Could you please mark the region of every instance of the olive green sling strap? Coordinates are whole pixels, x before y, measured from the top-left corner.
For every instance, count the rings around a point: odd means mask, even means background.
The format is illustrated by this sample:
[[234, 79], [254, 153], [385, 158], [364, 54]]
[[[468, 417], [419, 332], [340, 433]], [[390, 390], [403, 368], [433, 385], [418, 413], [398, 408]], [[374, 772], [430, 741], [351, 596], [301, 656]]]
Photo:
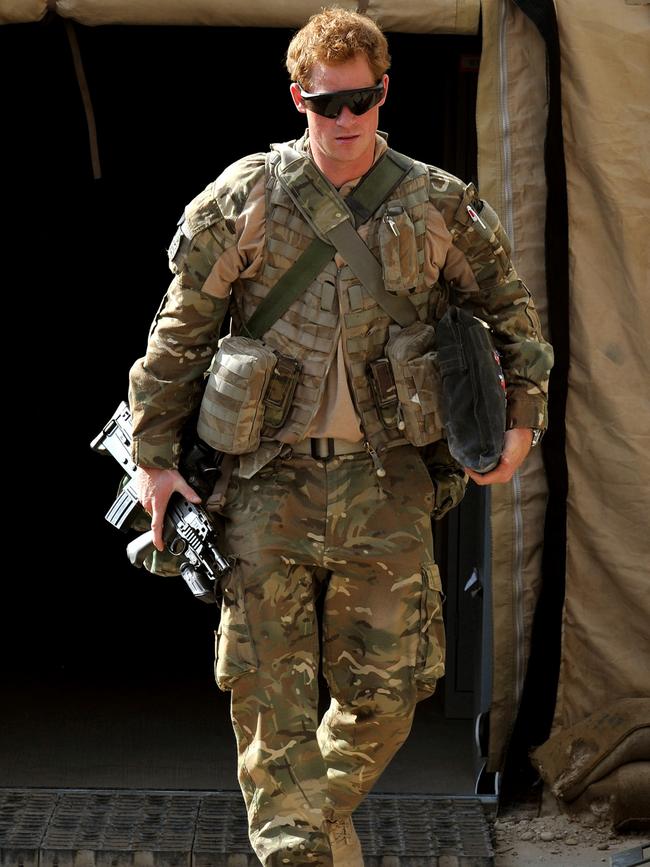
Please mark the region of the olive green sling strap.
[[315, 232], [317, 237], [272, 288], [244, 327], [244, 333], [253, 338], [259, 338], [273, 325], [314, 280], [338, 250], [366, 289], [389, 315], [403, 327], [415, 321], [417, 312], [409, 299], [391, 294], [384, 288], [381, 265], [358, 234], [356, 227], [367, 220], [398, 185], [414, 165], [411, 159], [389, 148], [347, 198], [343, 199], [308, 157], [286, 144], [274, 145], [275, 169], [278, 180]]

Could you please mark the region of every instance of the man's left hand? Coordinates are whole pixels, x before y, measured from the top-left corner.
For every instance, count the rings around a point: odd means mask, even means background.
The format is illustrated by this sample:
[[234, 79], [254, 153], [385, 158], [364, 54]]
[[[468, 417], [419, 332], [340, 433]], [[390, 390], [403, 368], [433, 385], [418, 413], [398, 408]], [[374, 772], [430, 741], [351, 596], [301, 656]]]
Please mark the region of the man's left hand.
[[487, 473], [481, 474], [465, 467], [464, 470], [477, 485], [488, 485], [508, 482], [527, 456], [531, 448], [533, 432], [528, 428], [513, 428], [505, 432], [504, 448], [499, 463], [496, 468]]

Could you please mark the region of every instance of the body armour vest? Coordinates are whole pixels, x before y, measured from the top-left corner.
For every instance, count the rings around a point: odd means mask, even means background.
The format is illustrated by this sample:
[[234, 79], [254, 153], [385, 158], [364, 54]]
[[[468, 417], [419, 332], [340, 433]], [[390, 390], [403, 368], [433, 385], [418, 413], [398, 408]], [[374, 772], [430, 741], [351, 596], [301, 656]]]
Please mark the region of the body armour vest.
[[[264, 345], [300, 362], [300, 375], [286, 420], [281, 428], [263, 427], [262, 438], [294, 443], [303, 440], [320, 405], [328, 372], [335, 361], [339, 339], [342, 344], [350, 392], [358, 414], [365, 440], [377, 453], [407, 442], [398, 424], [387, 426], [380, 416], [369, 377], [370, 363], [385, 356], [386, 343], [398, 327], [363, 286], [346, 263], [338, 265], [334, 257], [302, 294], [263, 336]], [[436, 323], [448, 304], [447, 294], [440, 284], [426, 285], [424, 275], [426, 213], [431, 194], [431, 181], [428, 166], [414, 161], [413, 167], [381, 206], [361, 228], [363, 240], [382, 265], [385, 287], [388, 291], [407, 296], [414, 307], [420, 322]], [[241, 325], [250, 319], [260, 302], [309, 245], [317, 234], [278, 179], [275, 168], [280, 160], [277, 145], [266, 157], [266, 212], [263, 260], [255, 279], [239, 279], [232, 285], [232, 334], [245, 333]], [[441, 179], [445, 187], [457, 179], [441, 171]], [[443, 429], [432, 429], [431, 441], [441, 438]]]

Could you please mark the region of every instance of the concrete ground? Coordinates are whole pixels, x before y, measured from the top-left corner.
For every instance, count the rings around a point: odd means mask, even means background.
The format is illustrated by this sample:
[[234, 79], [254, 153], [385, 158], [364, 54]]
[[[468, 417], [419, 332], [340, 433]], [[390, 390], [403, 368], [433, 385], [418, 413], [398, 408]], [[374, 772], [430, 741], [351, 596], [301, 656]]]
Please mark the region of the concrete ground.
[[552, 815], [533, 818], [527, 813], [514, 810], [498, 818], [495, 824], [496, 852], [495, 867], [594, 867], [609, 866], [613, 855], [639, 847], [646, 847], [645, 857], [650, 865], [650, 833], [644, 832], [616, 835], [607, 824], [599, 824], [596, 817], [584, 817], [579, 820], [562, 815]]
[[[0, 715], [0, 787], [106, 788], [236, 790], [235, 742], [229, 718], [229, 699], [210, 681], [203, 683], [156, 683], [128, 684], [110, 683], [8, 684], [3, 687], [3, 709]], [[381, 780], [380, 791], [393, 793], [472, 794], [474, 785], [474, 752], [471, 720], [445, 720], [439, 699], [435, 696], [419, 706], [411, 736]]]

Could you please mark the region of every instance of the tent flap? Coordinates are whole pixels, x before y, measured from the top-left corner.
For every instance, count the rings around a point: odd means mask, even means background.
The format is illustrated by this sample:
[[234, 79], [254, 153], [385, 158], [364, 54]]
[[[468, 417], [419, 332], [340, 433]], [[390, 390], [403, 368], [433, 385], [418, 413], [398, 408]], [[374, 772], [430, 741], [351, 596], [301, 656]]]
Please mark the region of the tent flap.
[[650, 329], [647, 205], [650, 194], [647, 136], [650, 79], [647, 74], [650, 21], [646, 9], [604, 1], [580, 0], [573, 4], [557, 4], [562, 61], [562, 99], [569, 213], [570, 336], [571, 346], [566, 428], [570, 485], [567, 506], [567, 564], [562, 653], [555, 730], [569, 729], [599, 709], [621, 698], [650, 695], [648, 660], [650, 653], [650, 596], [648, 592], [648, 515], [650, 511], [650, 453], [648, 449], [650, 364], [647, 348]]
[[36, 22], [40, 20], [46, 15], [48, 8], [48, 4], [47, 0], [0, 0], [0, 24], [23, 23]]
[[[55, 0], [50, 3], [62, 17], [70, 18], [89, 26], [114, 24], [239, 26], [298, 28], [303, 25], [309, 16], [320, 11], [324, 4], [321, 0], [280, 0], [271, 4], [265, 0], [251, 0], [246, 5], [234, 0], [187, 0], [181, 3], [176, 0]], [[438, 0], [433, 8], [429, 0], [416, 0], [400, 6], [386, 0], [360, 0], [356, 2], [340, 0], [339, 5], [350, 10], [366, 12], [387, 31], [418, 33], [474, 34], [478, 32], [480, 9], [480, 0]], [[44, 16], [47, 7], [47, 0], [0, 0], [0, 22], [34, 21]]]
[[[483, 41], [477, 100], [478, 170], [480, 192], [496, 209], [511, 240], [514, 265], [532, 292], [542, 323], [543, 332], [548, 335], [544, 235], [547, 190], [544, 168], [544, 143], [547, 115], [546, 46], [535, 27], [511, 0], [482, 0]], [[543, 533], [547, 494], [546, 479], [539, 450], [533, 453], [509, 485], [492, 486], [491, 494], [493, 658], [488, 771], [501, 770], [524, 684], [534, 614], [540, 586]]]
[[366, 11], [387, 31], [417, 33], [460, 34], [474, 34], [478, 32], [480, 9], [480, 0], [439, 0], [433, 5], [425, 0], [412, 0], [408, 3], [398, 4], [384, 0], [371, 0]]

